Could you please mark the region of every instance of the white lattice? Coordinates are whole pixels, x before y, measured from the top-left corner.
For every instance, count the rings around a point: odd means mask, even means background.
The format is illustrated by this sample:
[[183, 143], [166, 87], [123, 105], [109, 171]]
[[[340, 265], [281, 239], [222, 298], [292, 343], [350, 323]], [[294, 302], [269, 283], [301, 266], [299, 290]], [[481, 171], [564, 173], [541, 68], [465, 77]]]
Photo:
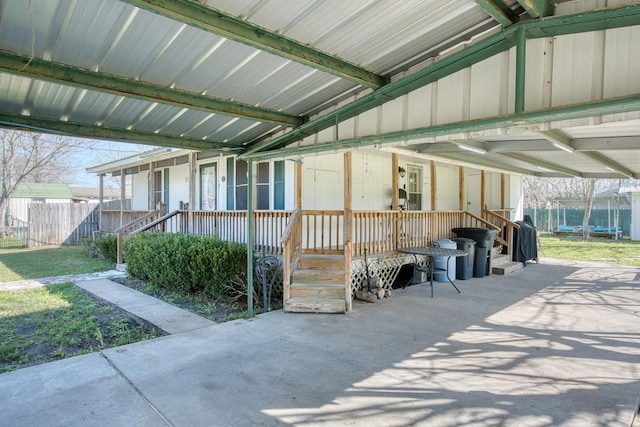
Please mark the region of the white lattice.
[[[383, 289], [391, 289], [394, 281], [403, 265], [408, 264], [416, 263], [414, 256], [407, 254], [393, 254], [374, 257], [368, 257], [370, 277], [378, 277], [382, 282]], [[353, 258], [352, 263], [351, 283], [352, 285], [352, 300], [356, 291], [362, 290], [362, 283], [367, 279], [364, 258]], [[418, 257], [418, 265], [427, 266], [429, 261], [428, 257]]]

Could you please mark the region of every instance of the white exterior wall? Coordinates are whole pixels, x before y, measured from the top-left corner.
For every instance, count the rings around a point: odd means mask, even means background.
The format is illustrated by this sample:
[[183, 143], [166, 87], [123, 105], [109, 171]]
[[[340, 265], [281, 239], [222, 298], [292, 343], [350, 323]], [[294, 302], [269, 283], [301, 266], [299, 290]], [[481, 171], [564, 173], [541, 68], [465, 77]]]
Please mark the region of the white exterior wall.
[[631, 216], [632, 220], [631, 221], [630, 236], [631, 240], [640, 241], [640, 192], [633, 192], [632, 195], [632, 199], [631, 208], [632, 212]]
[[29, 198], [13, 198], [9, 200], [7, 211], [7, 215], [10, 215], [13, 219], [25, 222], [28, 222], [29, 216], [28, 217], [29, 205], [32, 203], [73, 203], [68, 199], [46, 199], [42, 200], [40, 199], [36, 202]]
[[358, 152], [354, 152], [352, 156], [352, 208], [355, 210], [389, 210], [391, 206], [392, 191], [391, 180], [391, 160], [389, 156], [384, 157], [369, 153]]
[[149, 209], [148, 202], [149, 198], [148, 193], [149, 181], [149, 171], [142, 171], [132, 175], [131, 178], [132, 185], [131, 208], [133, 210], [145, 210]]
[[319, 209], [326, 209], [331, 210], [344, 208], [344, 193], [343, 176], [344, 158], [342, 153], [333, 153], [333, 154], [313, 156], [307, 157], [303, 159], [302, 172], [302, 209], [308, 210]]
[[[436, 195], [437, 203], [437, 210], [443, 211], [448, 210], [458, 210], [459, 206], [459, 170], [457, 166], [449, 165], [441, 163], [437, 163], [436, 167], [437, 181], [437, 191]], [[430, 200], [430, 193], [426, 193], [426, 197]]]

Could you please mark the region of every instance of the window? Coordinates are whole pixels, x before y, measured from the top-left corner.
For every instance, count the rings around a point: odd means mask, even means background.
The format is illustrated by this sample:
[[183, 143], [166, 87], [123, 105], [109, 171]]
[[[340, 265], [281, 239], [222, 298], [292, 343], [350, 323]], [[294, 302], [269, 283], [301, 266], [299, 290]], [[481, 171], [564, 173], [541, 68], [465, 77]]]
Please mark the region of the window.
[[240, 160], [235, 163], [235, 210], [247, 210], [247, 184], [248, 180], [247, 169], [247, 162], [243, 160]]
[[257, 163], [257, 175], [256, 190], [257, 194], [256, 201], [256, 209], [261, 210], [269, 210], [269, 188], [270, 184], [269, 173], [269, 163], [267, 162]]
[[408, 210], [421, 210], [422, 208], [421, 204], [422, 200], [422, 168], [418, 166], [407, 165], [408, 185], [408, 189], [407, 193], [408, 199]]
[[273, 163], [274, 169], [274, 198], [273, 209], [278, 210], [284, 210], [285, 200], [285, 187], [284, 183], [285, 167], [285, 161], [276, 161]]
[[216, 210], [217, 185], [217, 163], [209, 164], [200, 166], [200, 210]]
[[227, 181], [226, 192], [227, 206], [227, 210], [234, 210], [235, 202], [234, 204], [235, 194], [235, 179], [234, 175], [235, 167], [235, 160], [232, 156], [227, 159]]
[[158, 203], [162, 202], [162, 183], [163, 185], [162, 176], [162, 172], [163, 171], [159, 170], [154, 172], [153, 183], [153, 206], [149, 207], [154, 210]]

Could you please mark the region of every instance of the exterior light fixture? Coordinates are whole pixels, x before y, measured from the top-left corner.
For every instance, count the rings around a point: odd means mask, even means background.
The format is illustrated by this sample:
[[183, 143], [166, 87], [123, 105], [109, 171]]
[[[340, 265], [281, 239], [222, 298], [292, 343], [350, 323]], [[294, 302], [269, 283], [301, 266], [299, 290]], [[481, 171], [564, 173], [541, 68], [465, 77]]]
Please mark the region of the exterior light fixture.
[[483, 155], [487, 153], [485, 149], [465, 144], [461, 143], [456, 143], [457, 146], [462, 149], [468, 151], [478, 154], [482, 154]]
[[403, 167], [399, 167], [399, 173], [400, 177], [404, 178], [405, 177], [406, 171]]

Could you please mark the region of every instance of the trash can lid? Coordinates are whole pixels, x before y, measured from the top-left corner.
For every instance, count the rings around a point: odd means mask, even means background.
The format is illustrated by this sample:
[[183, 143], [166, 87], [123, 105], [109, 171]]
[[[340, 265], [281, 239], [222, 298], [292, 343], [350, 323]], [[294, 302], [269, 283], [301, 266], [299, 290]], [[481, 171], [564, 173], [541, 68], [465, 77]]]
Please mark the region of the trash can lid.
[[457, 238], [452, 238], [451, 240], [457, 243], [463, 243], [475, 245], [476, 243], [477, 242], [473, 239], [464, 237], [455, 237]]
[[449, 239], [443, 238], [435, 240], [432, 246], [447, 249], [455, 249], [457, 248], [457, 244], [453, 241]]

